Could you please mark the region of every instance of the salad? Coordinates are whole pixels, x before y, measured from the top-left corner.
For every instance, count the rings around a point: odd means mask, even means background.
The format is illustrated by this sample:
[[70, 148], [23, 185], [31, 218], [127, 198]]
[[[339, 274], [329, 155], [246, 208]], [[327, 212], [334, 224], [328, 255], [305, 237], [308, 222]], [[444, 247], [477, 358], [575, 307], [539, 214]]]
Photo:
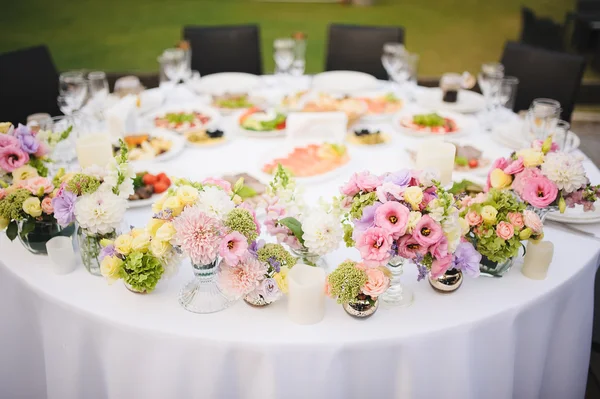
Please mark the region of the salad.
[[213, 97], [213, 105], [219, 108], [234, 109], [248, 108], [253, 106], [253, 105], [249, 98], [248, 94], [226, 94], [222, 95]]
[[443, 117], [436, 113], [431, 113], [427, 114], [417, 114], [412, 116], [408, 116], [401, 119], [400, 124], [404, 127], [414, 130], [442, 134], [452, 133], [457, 131], [458, 127], [455, 121], [449, 118]]
[[161, 173], [154, 175], [145, 171], [143, 172], [138, 172], [133, 179], [134, 193], [129, 198], [130, 201], [142, 200], [151, 198], [155, 194], [159, 194], [164, 192], [171, 186], [171, 182], [165, 173]]
[[242, 114], [239, 120], [240, 126], [244, 129], [254, 131], [272, 131], [285, 129], [286, 125], [286, 115], [270, 110], [268, 112], [257, 107], [252, 107]]
[[196, 111], [190, 112], [170, 112], [163, 115], [155, 117], [154, 122], [156, 127], [165, 128], [177, 131], [182, 131], [193, 128], [202, 127], [211, 120], [211, 117]]
[[377, 115], [390, 114], [394, 113], [398, 111], [402, 108], [402, 101], [392, 93], [388, 93], [382, 96], [372, 97], [364, 97], [359, 99], [363, 101], [367, 104], [368, 108], [367, 114], [371, 115]]

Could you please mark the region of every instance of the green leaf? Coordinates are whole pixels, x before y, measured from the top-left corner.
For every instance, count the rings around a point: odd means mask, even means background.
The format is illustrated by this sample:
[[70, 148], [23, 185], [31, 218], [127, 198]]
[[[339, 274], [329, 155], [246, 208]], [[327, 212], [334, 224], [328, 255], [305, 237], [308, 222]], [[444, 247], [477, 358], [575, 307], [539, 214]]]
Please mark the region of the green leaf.
[[24, 235], [26, 235], [30, 233], [35, 229], [35, 225], [36, 225], [35, 219], [28, 219], [24, 222], [21, 234]]
[[60, 141], [66, 140], [69, 136], [73, 128], [73, 127], [71, 124], [66, 130], [61, 133], [59, 140]]
[[243, 199], [252, 198], [256, 196], [257, 192], [252, 188], [248, 186], [243, 186], [237, 191], [237, 195], [238, 195]]
[[239, 195], [239, 191], [244, 187], [244, 179], [245, 178], [241, 177], [235, 182], [233, 189], [233, 192]]
[[11, 221], [8, 226], [6, 232], [7, 237], [12, 241], [17, 237], [18, 231], [18, 227], [16, 222], [15, 221]]
[[278, 223], [290, 229], [294, 235], [299, 241], [303, 246], [304, 243], [302, 226], [301, 224], [296, 218], [290, 217], [285, 217], [287, 218], [279, 219]]

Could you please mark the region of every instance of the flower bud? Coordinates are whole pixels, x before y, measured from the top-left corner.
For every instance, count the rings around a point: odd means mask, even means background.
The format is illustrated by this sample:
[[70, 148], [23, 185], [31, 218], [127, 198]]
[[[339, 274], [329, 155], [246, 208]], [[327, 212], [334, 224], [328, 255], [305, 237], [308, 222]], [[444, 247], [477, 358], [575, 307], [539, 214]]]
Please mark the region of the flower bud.
[[566, 203], [565, 199], [561, 196], [559, 200], [558, 205], [560, 212], [560, 213], [564, 213], [566, 209]]
[[530, 238], [533, 232], [530, 227], [529, 229], [528, 227], [524, 229], [519, 233], [519, 238], [522, 240], [526, 240]]

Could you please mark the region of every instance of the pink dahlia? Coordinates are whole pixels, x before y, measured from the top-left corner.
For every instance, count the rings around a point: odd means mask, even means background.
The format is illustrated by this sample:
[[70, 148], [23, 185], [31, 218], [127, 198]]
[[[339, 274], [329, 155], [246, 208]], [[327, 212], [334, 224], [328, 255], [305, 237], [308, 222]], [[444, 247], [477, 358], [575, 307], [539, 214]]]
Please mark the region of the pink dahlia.
[[0, 148], [0, 168], [1, 168], [9, 173], [22, 166], [29, 162], [29, 154], [20, 149], [19, 147], [10, 146], [8, 147]]
[[537, 208], [544, 208], [548, 206], [556, 200], [558, 193], [558, 188], [554, 183], [544, 176], [540, 176], [540, 177], [529, 179], [521, 195], [522, 199]]
[[427, 252], [427, 248], [418, 243], [413, 236], [407, 234], [400, 238], [397, 242], [398, 252], [398, 256], [407, 259], [415, 259], [419, 255], [423, 256]]
[[407, 207], [397, 202], [390, 201], [378, 207], [375, 213], [375, 225], [384, 229], [395, 238], [397, 238], [405, 234], [409, 215], [410, 212]]
[[246, 237], [237, 231], [233, 231], [225, 236], [221, 242], [219, 249], [219, 255], [229, 264], [236, 264], [243, 257], [246, 252], [248, 248], [248, 243]]
[[385, 264], [391, 256], [390, 250], [393, 241], [388, 231], [378, 227], [371, 227], [364, 232], [358, 239], [356, 245], [366, 266], [373, 267], [379, 266]]
[[418, 243], [425, 247], [428, 247], [436, 243], [443, 238], [443, 232], [441, 226], [433, 219], [428, 215], [424, 215], [417, 223], [413, 231], [413, 236]]
[[226, 294], [235, 297], [241, 297], [253, 291], [257, 288], [267, 272], [267, 264], [261, 262], [250, 254], [247, 254], [236, 263], [230, 264], [225, 261], [221, 262], [219, 270], [218, 280], [219, 286]]
[[193, 205], [192, 207], [186, 207], [182, 213], [174, 219], [173, 226], [176, 230], [175, 237], [175, 242], [191, 259], [194, 264], [205, 265], [209, 264], [216, 259], [219, 251], [219, 247], [223, 233], [223, 227], [219, 220], [209, 217]]

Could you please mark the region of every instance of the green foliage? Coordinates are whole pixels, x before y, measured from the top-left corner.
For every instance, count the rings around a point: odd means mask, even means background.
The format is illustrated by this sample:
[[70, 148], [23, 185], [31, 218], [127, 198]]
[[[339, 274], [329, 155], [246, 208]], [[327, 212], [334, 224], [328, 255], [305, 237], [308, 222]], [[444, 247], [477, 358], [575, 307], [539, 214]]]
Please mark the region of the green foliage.
[[101, 182], [98, 178], [81, 173], [77, 173], [70, 179], [65, 188], [78, 196], [85, 194], [91, 194], [95, 192], [100, 186]]
[[377, 200], [377, 196], [375, 192], [367, 193], [357, 195], [353, 198], [350, 213], [351, 217], [355, 219], [360, 219], [362, 216], [364, 208], [373, 204]]
[[235, 208], [229, 213], [225, 222], [225, 226], [232, 230], [240, 233], [246, 237], [249, 243], [253, 241], [258, 237], [257, 228], [252, 215], [248, 210], [241, 208]]
[[479, 185], [468, 180], [463, 180], [459, 182], [454, 182], [452, 186], [448, 191], [450, 194], [456, 195], [464, 193], [468, 195], [476, 194], [482, 192], [484, 188]]
[[268, 260], [272, 258], [281, 264], [281, 266], [293, 267], [296, 263], [297, 259], [290, 254], [281, 244], [268, 243], [261, 248], [257, 251], [258, 259], [262, 262], [268, 262]]
[[23, 189], [19, 189], [9, 194], [0, 201], [0, 218], [2, 218], [11, 221], [16, 221], [23, 220], [29, 218], [29, 215], [26, 214], [23, 209], [23, 205], [24, 201], [31, 197], [31, 193], [27, 190]]
[[159, 259], [148, 253], [137, 252], [133, 252], [126, 257], [120, 273], [120, 277], [135, 290], [149, 292], [153, 291], [164, 272], [164, 269]]
[[361, 289], [367, 281], [367, 276], [365, 271], [356, 268], [356, 262], [348, 260], [340, 264], [333, 272], [329, 274], [328, 279], [331, 295], [337, 298], [337, 303], [347, 303], [353, 300], [361, 293]]
[[6, 234], [10, 241], [12, 241], [17, 237], [18, 231], [18, 226], [16, 222], [15, 221], [11, 221], [7, 227]]
[[343, 238], [346, 245], [346, 247], [351, 248], [355, 246], [355, 242], [352, 237], [353, 233], [353, 226], [347, 223], [344, 223], [343, 226], [344, 234], [344, 238]]
[[143, 177], [144, 173], [139, 173], [131, 180], [133, 180], [133, 184], [134, 190], [144, 186], [143, 179]]
[[36, 169], [39, 175], [43, 177], [47, 177], [48, 173], [48, 168], [46, 167], [44, 162], [40, 159], [34, 156], [30, 156], [29, 165], [30, 166]]
[[61, 133], [58, 142], [65, 140], [69, 137], [71, 132], [72, 132], [73, 127], [71, 124], [66, 130]]
[[291, 217], [288, 217], [278, 220], [278, 223], [290, 229], [291, 231], [301, 244], [304, 245], [303, 232], [302, 226], [300, 221], [295, 218]]
[[286, 189], [292, 180], [292, 174], [285, 168], [280, 164], [277, 165], [277, 170], [270, 184], [271, 187], [274, 192], [277, 192], [277, 189], [280, 188]]
[[55, 187], [59, 187], [61, 182], [62, 177], [65, 175], [65, 170], [64, 168], [60, 168], [53, 178], [52, 182]]

